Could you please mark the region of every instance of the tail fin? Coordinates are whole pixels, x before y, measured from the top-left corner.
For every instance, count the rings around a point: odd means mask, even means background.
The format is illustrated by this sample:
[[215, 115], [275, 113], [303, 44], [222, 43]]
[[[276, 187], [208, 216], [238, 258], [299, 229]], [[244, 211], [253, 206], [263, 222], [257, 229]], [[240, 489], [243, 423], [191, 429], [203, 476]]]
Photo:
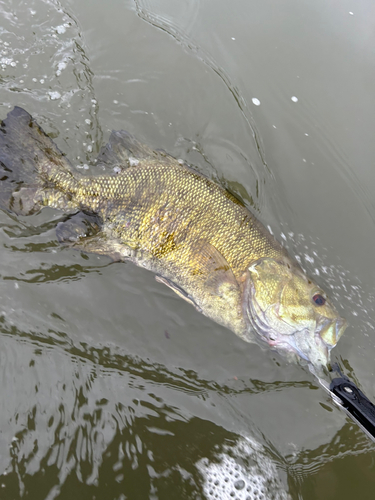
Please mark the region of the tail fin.
[[27, 215], [38, 211], [43, 204], [35, 199], [35, 195], [38, 189], [53, 179], [53, 174], [57, 172], [72, 176], [69, 163], [54, 143], [39, 126], [29, 113], [19, 107], [15, 107], [0, 124], [0, 208], [19, 214]]

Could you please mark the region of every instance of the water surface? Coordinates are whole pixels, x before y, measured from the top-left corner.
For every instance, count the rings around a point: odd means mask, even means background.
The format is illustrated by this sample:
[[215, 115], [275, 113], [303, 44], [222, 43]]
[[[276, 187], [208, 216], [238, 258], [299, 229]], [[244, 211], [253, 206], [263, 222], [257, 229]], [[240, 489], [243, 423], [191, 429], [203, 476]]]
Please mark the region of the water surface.
[[[111, 0], [104, 2], [35, 0], [24, 2], [0, 1], [0, 111], [2, 119], [15, 104], [28, 110], [81, 171], [95, 172], [94, 159], [112, 130], [125, 129], [147, 144], [183, 159], [233, 191], [273, 232], [330, 295], [350, 325], [333, 354], [369, 397], [375, 400], [374, 283], [375, 159], [374, 34], [374, 7], [370, 1], [234, 1]], [[4, 499], [197, 499], [253, 497], [258, 489], [263, 498], [326, 499], [373, 498], [375, 446], [332, 403], [306, 371], [271, 352], [243, 343], [237, 336], [204, 318], [142, 269], [60, 247], [54, 229], [62, 214], [48, 208], [36, 216], [22, 218], [0, 212], [0, 339], [0, 497]]]

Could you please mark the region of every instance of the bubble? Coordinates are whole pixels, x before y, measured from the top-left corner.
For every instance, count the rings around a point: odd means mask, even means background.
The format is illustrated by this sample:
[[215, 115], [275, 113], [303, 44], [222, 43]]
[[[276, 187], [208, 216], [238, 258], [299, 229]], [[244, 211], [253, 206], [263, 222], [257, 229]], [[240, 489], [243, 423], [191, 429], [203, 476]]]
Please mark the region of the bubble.
[[61, 98], [61, 94], [59, 92], [55, 91], [48, 93], [51, 100], [56, 100]]
[[291, 99], [293, 102], [298, 102], [298, 98], [296, 96], [292, 96]]
[[58, 34], [62, 34], [66, 32], [66, 27], [65, 25], [61, 25], [59, 26], [58, 26], [54, 29], [56, 30]]
[[139, 164], [139, 160], [133, 157], [129, 157], [129, 165], [132, 167], [137, 166]]
[[[3, 57], [0, 61], [2, 65], [13, 65], [13, 61], [14, 62], [12, 58], [9, 58]], [[3, 51], [3, 54], [6, 55], [7, 53], [7, 51]]]
[[223, 451], [216, 456], [214, 461], [204, 458], [195, 464], [204, 479], [203, 488], [207, 500], [213, 500], [217, 498], [221, 500], [258, 500], [271, 498], [275, 500], [292, 500], [284, 485], [288, 482], [283, 482], [279, 476], [276, 463], [270, 459], [263, 445], [252, 438], [240, 438], [235, 446], [223, 446]]
[[60, 72], [67, 68], [67, 62], [65, 61], [60, 61], [57, 66], [59, 72], [60, 70]]
[[242, 490], [245, 486], [245, 482], [243, 480], [239, 480], [234, 483], [234, 487], [238, 490]]
[[306, 261], [312, 264], [315, 262], [314, 258], [305, 253], [304, 256]]
[[252, 98], [252, 101], [254, 105], [259, 106], [261, 104], [260, 100], [256, 98]]

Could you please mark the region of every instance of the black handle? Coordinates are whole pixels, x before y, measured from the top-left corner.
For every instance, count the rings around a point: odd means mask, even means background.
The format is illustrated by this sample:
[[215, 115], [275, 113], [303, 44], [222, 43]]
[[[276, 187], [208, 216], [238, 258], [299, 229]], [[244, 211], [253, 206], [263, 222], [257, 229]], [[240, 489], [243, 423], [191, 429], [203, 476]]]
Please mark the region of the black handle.
[[340, 377], [332, 380], [330, 387], [330, 391], [341, 399], [343, 403], [343, 406], [350, 415], [375, 439], [375, 406], [360, 390], [353, 382], [345, 378]]

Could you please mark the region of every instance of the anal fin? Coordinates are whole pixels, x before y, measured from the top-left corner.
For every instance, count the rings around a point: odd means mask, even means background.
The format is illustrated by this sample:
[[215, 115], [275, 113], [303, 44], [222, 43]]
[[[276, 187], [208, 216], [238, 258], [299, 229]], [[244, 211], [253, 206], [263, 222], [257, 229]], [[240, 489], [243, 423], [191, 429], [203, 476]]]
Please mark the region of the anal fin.
[[67, 244], [76, 243], [85, 238], [90, 237], [98, 233], [100, 227], [97, 216], [87, 215], [81, 212], [74, 215], [70, 218], [57, 224], [56, 231], [56, 235], [60, 243]]
[[89, 215], [81, 212], [74, 215], [66, 221], [58, 223], [56, 230], [56, 234], [59, 242], [70, 248], [86, 253], [90, 253], [107, 256], [115, 262], [127, 260], [123, 253], [124, 244], [114, 239], [108, 238], [108, 236], [102, 229], [99, 218], [94, 215]]

